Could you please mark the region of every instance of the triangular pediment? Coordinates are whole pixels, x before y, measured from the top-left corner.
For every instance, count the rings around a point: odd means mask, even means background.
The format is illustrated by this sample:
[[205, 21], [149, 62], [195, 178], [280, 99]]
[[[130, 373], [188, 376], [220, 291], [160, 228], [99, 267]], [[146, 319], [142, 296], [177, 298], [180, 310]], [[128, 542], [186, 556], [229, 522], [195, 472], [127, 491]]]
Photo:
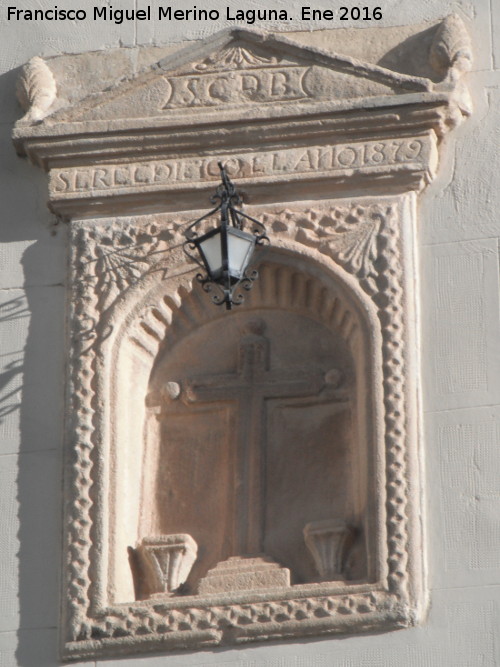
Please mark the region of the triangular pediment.
[[316, 48], [302, 46], [287, 38], [255, 30], [236, 29], [219, 33], [198, 45], [182, 49], [127, 80], [119, 83], [110, 89], [90, 96], [79, 102], [77, 107], [61, 109], [46, 118], [45, 123], [163, 117], [189, 116], [231, 110], [238, 111], [240, 116], [242, 110], [272, 109], [275, 105], [290, 107], [371, 97], [384, 97], [432, 90], [431, 80], [398, 73], [345, 56], [331, 54]]

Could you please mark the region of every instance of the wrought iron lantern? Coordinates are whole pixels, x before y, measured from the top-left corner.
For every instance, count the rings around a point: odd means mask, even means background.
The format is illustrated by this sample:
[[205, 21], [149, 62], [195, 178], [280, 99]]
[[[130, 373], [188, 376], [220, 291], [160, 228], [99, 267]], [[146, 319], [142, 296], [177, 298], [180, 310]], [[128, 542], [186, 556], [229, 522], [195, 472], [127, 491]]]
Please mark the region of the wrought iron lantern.
[[[212, 301], [217, 305], [225, 304], [227, 310], [245, 301], [241, 289], [250, 290], [259, 272], [248, 269], [255, 247], [269, 241], [263, 224], [235, 207], [240, 207], [242, 202], [223, 165], [219, 162], [222, 182], [211, 199], [212, 204], [218, 204], [210, 211], [189, 225], [185, 232], [184, 252], [205, 271], [207, 275], [199, 274], [196, 277], [206, 292], [212, 292], [215, 286], [216, 293], [212, 294]], [[220, 225], [205, 230], [212, 216], [220, 212]], [[198, 251], [198, 256], [191, 252]]]

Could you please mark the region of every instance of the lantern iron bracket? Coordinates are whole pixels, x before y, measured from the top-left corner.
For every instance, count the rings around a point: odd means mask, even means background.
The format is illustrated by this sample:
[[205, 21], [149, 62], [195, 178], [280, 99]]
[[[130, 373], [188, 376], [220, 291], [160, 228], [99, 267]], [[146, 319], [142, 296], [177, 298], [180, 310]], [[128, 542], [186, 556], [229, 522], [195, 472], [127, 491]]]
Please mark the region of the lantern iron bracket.
[[[184, 253], [207, 273], [197, 273], [196, 279], [208, 294], [216, 287], [217, 292], [211, 295], [212, 302], [216, 305], [225, 304], [227, 310], [231, 310], [233, 306], [243, 303], [244, 297], [240, 289], [249, 291], [258, 277], [257, 269], [248, 270], [248, 266], [254, 246], [262, 245], [269, 241], [264, 224], [241, 210], [242, 200], [234, 185], [231, 181], [222, 162], [218, 162], [221, 175], [221, 182], [209, 201], [217, 205], [208, 212], [188, 225], [184, 233], [186, 239], [183, 245]], [[229, 253], [228, 234], [233, 234], [249, 243], [248, 258], [241, 272], [232, 271]], [[220, 236], [221, 265], [216, 271], [210, 265], [202, 249], [202, 243], [216, 234]], [[199, 227], [220, 211], [220, 226], [208, 230], [204, 229], [200, 236]], [[200, 256], [193, 253], [196, 249]], [[239, 230], [239, 235], [233, 230]]]

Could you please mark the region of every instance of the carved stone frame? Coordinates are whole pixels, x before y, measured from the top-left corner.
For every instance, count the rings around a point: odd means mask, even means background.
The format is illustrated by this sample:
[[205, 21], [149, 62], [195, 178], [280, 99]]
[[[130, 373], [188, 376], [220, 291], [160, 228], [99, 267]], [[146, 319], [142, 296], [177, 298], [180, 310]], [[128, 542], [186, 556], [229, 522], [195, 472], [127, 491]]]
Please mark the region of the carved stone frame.
[[[442, 87], [429, 85], [428, 91], [378, 99], [376, 112], [366, 121], [367, 100], [358, 100], [326, 115], [323, 101], [295, 111], [295, 128], [283, 130], [277, 154], [289, 156], [299, 135], [305, 150], [326, 145], [316, 134], [315, 115], [341, 122], [340, 136], [349, 128], [350, 143], [337, 139], [332, 122], [329, 142], [338, 151], [363, 149], [363, 155], [379, 153], [384, 159], [328, 171], [312, 168], [281, 175], [258, 169], [241, 177], [250, 205], [249, 213], [268, 218], [275, 250], [309, 261], [351, 290], [365, 310], [378, 360], [372, 383], [379, 421], [375, 425], [373, 482], [378, 500], [374, 576], [364, 584], [330, 582], [224, 595], [192, 596], [117, 603], [110, 601], [106, 572], [109, 567], [108, 524], [112, 438], [109, 415], [110, 381], [114, 362], [112, 340], [124, 320], [132, 333], [150, 331], [158, 341], [168, 327], [168, 316], [156, 334], [145, 293], [168, 273], [172, 311], [192, 289], [192, 267], [186, 265], [181, 251], [182, 225], [194, 217], [214, 185], [209, 178], [147, 184], [129, 181], [124, 187], [112, 186], [104, 192], [87, 184], [91, 169], [131, 169], [137, 162], [136, 148], [160, 129], [139, 118], [118, 128], [120, 157], [103, 161], [100, 152], [110, 150], [113, 138], [95, 120], [79, 121], [54, 115], [41, 125], [32, 123], [47, 111], [35, 98], [36, 112], [20, 123], [14, 136], [20, 149], [51, 172], [51, 208], [69, 222], [68, 358], [65, 485], [66, 568], [63, 595], [63, 656], [72, 659], [154, 650], [203, 647], [260, 640], [388, 630], [414, 625], [424, 616], [427, 602], [422, 527], [421, 461], [418, 392], [418, 310], [415, 304], [415, 242], [417, 193], [435, 173], [439, 137], [467, 109], [455, 86], [468, 54], [465, 48], [450, 58]], [[189, 125], [177, 120], [179, 132], [195, 130], [196, 138], [190, 148], [175, 149], [175, 159], [189, 164], [196, 142], [211, 141], [207, 157], [241, 156], [251, 161], [254, 153], [234, 135], [230, 149], [216, 122], [205, 124], [194, 116]], [[140, 167], [146, 170], [173, 159], [167, 132], [151, 154], [144, 148]], [[236, 31], [224, 38], [226, 47], [233, 39], [265, 42], [268, 37], [258, 32]], [[436, 32], [436, 41], [446, 44], [447, 31], [459, 30], [454, 19]], [[283, 196], [278, 185], [294, 181], [297, 193]], [[221, 47], [221, 36], [201, 49], [201, 56]], [[291, 49], [287, 39], [273, 38], [273, 48]], [[264, 114], [254, 132], [265, 122], [272, 131], [276, 120]], [[325, 54], [309, 49], [306, 56], [325, 63]], [[383, 76], [372, 68], [366, 67], [365, 77]], [[263, 155], [270, 150], [264, 141], [260, 147]], [[43, 64], [35, 64], [49, 80]]]

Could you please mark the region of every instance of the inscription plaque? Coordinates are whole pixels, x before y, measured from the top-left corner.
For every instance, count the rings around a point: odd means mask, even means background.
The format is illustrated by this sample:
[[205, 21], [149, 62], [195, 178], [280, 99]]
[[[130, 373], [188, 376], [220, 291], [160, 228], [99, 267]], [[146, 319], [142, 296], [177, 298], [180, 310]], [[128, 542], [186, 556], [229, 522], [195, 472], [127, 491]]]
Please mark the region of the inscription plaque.
[[[431, 136], [423, 136], [400, 139], [298, 148], [275, 151], [222, 156], [229, 176], [234, 179], [299, 174], [329, 174], [355, 168], [368, 170], [395, 165], [421, 165], [424, 169], [432, 162], [434, 146]], [[217, 162], [222, 158], [207, 157], [181, 160], [168, 160], [122, 165], [105, 165], [85, 169], [77, 168], [51, 171], [50, 186], [55, 195], [121, 190], [150, 186], [159, 187], [184, 183], [216, 180], [220, 177]]]

